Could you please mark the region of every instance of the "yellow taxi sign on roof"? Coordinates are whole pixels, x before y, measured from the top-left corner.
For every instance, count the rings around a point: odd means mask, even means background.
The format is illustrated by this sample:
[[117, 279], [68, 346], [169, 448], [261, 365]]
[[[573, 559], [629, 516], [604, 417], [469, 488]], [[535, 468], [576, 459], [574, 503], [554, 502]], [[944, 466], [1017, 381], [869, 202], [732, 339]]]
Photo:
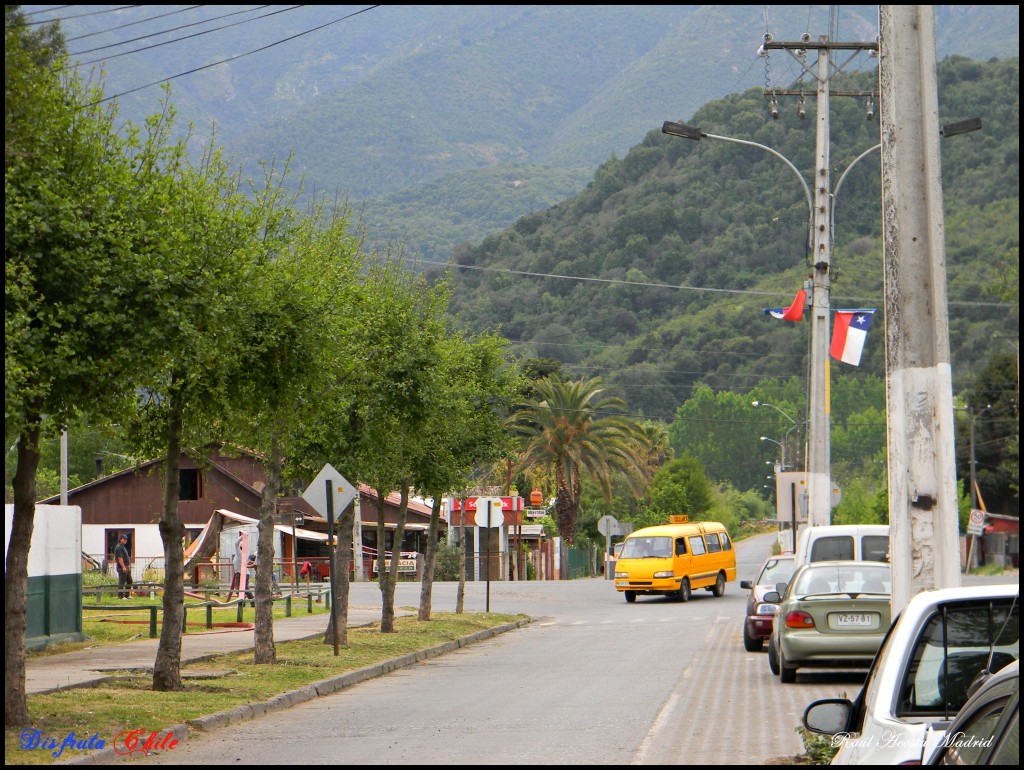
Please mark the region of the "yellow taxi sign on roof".
[[669, 524], [684, 524], [689, 522], [688, 515], [669, 515]]

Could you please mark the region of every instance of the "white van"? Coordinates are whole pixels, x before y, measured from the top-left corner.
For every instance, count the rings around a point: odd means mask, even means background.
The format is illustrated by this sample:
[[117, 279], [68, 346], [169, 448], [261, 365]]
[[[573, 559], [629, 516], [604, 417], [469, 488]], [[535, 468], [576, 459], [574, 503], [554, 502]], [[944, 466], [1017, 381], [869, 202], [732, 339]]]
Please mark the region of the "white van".
[[827, 525], [806, 527], [799, 533], [795, 559], [795, 567], [811, 562], [841, 560], [874, 561], [889, 562], [889, 525]]

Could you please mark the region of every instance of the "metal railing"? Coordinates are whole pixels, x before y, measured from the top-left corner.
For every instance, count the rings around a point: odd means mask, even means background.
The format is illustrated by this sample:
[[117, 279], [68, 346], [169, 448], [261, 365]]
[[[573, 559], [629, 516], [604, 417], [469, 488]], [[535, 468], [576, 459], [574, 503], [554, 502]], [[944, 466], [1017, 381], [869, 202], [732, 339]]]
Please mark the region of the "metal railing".
[[[83, 611], [119, 611], [120, 613], [144, 610], [149, 612], [149, 638], [158, 637], [158, 613], [163, 610], [163, 604], [125, 604], [106, 605], [101, 602], [103, 594], [119, 592], [117, 586], [103, 586], [95, 588], [83, 589], [83, 596], [95, 594], [96, 604], [83, 602], [82, 607]], [[225, 602], [209, 600], [195, 603], [184, 603], [183, 626], [187, 634], [187, 620], [189, 610], [205, 610], [205, 627], [208, 631], [214, 627], [213, 610], [236, 608], [236, 623], [243, 623], [243, 609], [247, 603], [255, 607], [255, 600], [251, 595]], [[285, 617], [291, 617], [296, 599], [305, 600], [308, 615], [313, 613], [313, 604], [323, 602], [326, 610], [330, 610], [331, 602], [330, 589], [326, 586], [318, 586], [313, 590], [297, 594], [288, 593], [272, 598], [273, 603], [283, 602], [285, 607]], [[156, 590], [162, 590], [162, 585], [152, 584], [145, 584], [143, 590], [149, 590], [154, 597]], [[216, 589], [203, 589], [208, 594]]]

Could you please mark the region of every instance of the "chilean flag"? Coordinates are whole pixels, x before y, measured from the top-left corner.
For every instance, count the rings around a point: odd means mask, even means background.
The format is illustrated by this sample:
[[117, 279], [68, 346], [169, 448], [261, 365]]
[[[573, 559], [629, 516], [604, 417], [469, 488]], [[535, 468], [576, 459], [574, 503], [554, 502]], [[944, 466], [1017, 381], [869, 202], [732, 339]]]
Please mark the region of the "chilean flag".
[[830, 355], [834, 358], [855, 366], [859, 365], [866, 337], [875, 309], [857, 309], [853, 310], [837, 310], [836, 313], [830, 350]]
[[806, 291], [800, 288], [792, 304], [787, 308], [765, 308], [765, 314], [781, 320], [798, 322], [802, 320], [803, 313], [806, 300]]

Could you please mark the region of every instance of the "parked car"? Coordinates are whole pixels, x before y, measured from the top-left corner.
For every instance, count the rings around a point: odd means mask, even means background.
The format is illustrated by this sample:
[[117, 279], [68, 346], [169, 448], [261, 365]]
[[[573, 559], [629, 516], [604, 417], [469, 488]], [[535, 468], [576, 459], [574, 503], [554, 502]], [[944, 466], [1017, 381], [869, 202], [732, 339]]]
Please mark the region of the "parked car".
[[1019, 584], [1005, 584], [942, 589], [922, 592], [912, 598], [893, 624], [880, 647], [859, 695], [852, 702], [844, 698], [819, 700], [809, 705], [803, 716], [804, 726], [814, 733], [844, 737], [832, 764], [883, 764], [922, 763], [939, 746], [957, 712], [967, 703], [969, 686], [983, 670], [997, 671], [1019, 657]]
[[[821, 561], [798, 567], [780, 600], [769, 647], [769, 666], [784, 684], [795, 682], [797, 670], [802, 667], [823, 668], [869, 668], [890, 624], [891, 576], [888, 564], [860, 561]], [[764, 601], [771, 602], [778, 597], [778, 592], [767, 592]]]
[[1019, 765], [1019, 661], [1015, 661], [985, 680], [958, 713], [937, 749], [926, 764], [935, 765]]
[[764, 642], [771, 637], [777, 605], [764, 602], [764, 595], [770, 591], [776, 591], [779, 584], [789, 582], [795, 567], [793, 554], [770, 555], [761, 566], [754, 581], [741, 581], [740, 587], [748, 590], [743, 633], [743, 641], [745, 649], [752, 652], [759, 651], [763, 648]]

